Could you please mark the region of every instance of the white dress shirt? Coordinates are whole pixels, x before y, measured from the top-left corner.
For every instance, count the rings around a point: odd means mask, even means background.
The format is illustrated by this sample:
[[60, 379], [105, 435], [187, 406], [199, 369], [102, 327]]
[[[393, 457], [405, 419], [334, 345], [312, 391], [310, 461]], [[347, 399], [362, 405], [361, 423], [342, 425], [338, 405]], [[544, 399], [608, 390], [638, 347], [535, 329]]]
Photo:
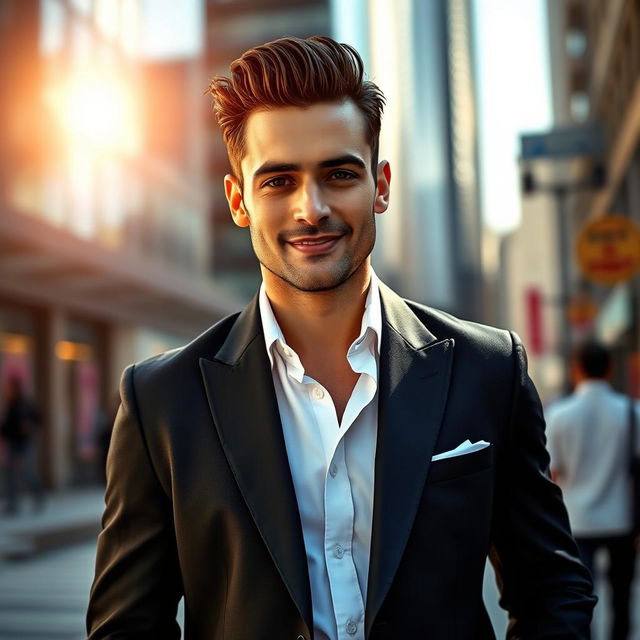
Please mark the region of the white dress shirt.
[[[631, 511], [631, 484], [628, 466], [629, 424], [629, 399], [613, 390], [607, 382], [591, 380], [580, 383], [573, 394], [550, 405], [547, 411], [547, 444], [551, 460], [551, 469], [559, 473], [558, 482], [562, 489], [573, 533], [579, 537], [626, 535], [632, 530]], [[640, 426], [640, 415], [636, 423]]]
[[382, 320], [378, 280], [372, 273], [359, 336], [349, 347], [347, 358], [352, 369], [359, 376], [339, 424], [333, 402], [326, 388], [306, 374], [298, 356], [287, 344], [273, 313], [263, 283], [259, 296], [260, 313], [277, 399], [287, 453], [301, 519], [311, 590], [314, 633], [316, 640], [364, 640], [364, 621], [372, 525], [375, 457], [377, 436], [378, 366]]

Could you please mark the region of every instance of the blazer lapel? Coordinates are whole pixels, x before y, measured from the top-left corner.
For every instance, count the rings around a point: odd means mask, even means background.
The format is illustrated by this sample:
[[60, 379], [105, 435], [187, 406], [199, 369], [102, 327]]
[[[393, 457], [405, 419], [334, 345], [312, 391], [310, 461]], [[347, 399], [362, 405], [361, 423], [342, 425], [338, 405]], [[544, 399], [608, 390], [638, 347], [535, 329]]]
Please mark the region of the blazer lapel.
[[367, 636], [391, 584], [403, 554], [421, 498], [443, 415], [449, 385], [454, 343], [452, 338], [438, 341], [418, 319], [402, 299], [381, 283], [383, 318], [380, 367], [378, 434], [375, 473], [374, 506], [366, 614], [366, 632]]
[[277, 403], [258, 310], [257, 297], [239, 316], [225, 342], [213, 360], [201, 359], [200, 364], [211, 412], [224, 451], [247, 506], [281, 576], [309, 629], [313, 629], [310, 591], [306, 557], [299, 514], [285, 446]]

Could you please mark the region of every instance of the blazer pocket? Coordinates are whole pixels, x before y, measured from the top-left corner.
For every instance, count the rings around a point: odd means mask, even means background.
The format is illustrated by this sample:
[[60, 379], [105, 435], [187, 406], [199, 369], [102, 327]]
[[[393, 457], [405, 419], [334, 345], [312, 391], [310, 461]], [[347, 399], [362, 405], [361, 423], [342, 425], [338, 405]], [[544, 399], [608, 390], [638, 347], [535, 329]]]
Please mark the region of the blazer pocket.
[[458, 456], [443, 459], [432, 462], [428, 473], [427, 484], [432, 484], [441, 482], [476, 473], [491, 467], [493, 464], [493, 455], [494, 445], [490, 444], [489, 446], [475, 452]]

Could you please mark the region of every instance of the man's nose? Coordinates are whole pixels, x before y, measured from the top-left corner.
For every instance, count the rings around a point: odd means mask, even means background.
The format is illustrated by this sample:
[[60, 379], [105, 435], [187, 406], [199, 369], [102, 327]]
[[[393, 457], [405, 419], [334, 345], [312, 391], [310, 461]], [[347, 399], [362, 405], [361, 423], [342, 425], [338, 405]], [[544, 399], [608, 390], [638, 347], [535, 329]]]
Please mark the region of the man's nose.
[[297, 221], [304, 222], [311, 225], [317, 225], [323, 219], [330, 215], [331, 210], [323, 195], [322, 190], [316, 182], [312, 181], [307, 181], [297, 192], [293, 211], [294, 217]]

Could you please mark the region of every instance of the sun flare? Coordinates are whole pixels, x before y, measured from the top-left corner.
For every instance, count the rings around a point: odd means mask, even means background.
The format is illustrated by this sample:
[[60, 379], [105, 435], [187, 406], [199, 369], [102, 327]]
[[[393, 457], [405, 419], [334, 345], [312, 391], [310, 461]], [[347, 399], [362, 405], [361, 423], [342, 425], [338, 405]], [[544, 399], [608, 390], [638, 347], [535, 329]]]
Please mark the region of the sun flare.
[[139, 147], [139, 128], [137, 124], [137, 111], [134, 96], [129, 86], [118, 78], [100, 75], [90, 77], [80, 76], [70, 79], [63, 87], [49, 91], [46, 99], [53, 108], [65, 134], [75, 143], [86, 145], [98, 150], [108, 150], [132, 153]]

